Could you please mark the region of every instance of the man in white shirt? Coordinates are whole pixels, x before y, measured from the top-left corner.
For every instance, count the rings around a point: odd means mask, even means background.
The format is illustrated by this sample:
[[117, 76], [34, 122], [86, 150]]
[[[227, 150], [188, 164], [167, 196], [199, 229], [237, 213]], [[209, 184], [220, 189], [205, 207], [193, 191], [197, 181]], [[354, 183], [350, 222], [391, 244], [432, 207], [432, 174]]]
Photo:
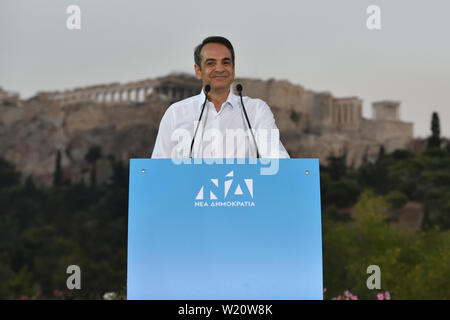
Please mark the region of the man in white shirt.
[[[205, 97], [204, 89], [200, 94], [175, 103], [169, 106], [162, 118], [151, 158], [185, 158], [189, 157], [198, 158], [254, 158], [259, 154], [263, 158], [290, 158], [287, 152], [279, 139], [279, 132], [269, 106], [263, 100], [243, 97], [244, 106], [251, 126], [254, 133], [254, 140], [245, 117], [240, 97], [234, 94], [230, 88], [235, 76], [235, 59], [234, 50], [230, 42], [222, 37], [209, 37], [196, 47], [194, 54], [196, 76], [202, 83], [203, 89], [208, 84], [211, 89], [196, 133], [196, 129]], [[194, 144], [191, 152], [191, 143], [193, 139]]]

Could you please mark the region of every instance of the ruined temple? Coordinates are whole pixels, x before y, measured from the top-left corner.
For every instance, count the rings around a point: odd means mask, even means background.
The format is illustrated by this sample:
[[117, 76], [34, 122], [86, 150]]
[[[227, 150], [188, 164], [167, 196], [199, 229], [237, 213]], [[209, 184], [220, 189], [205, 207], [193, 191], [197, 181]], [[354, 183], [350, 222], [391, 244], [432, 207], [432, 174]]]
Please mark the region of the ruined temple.
[[175, 101], [183, 99], [196, 94], [200, 91], [201, 85], [197, 79], [188, 75], [180, 73], [174, 73], [169, 76], [126, 83], [125, 84], [117, 83], [90, 86], [63, 91], [43, 92], [38, 92], [34, 99], [42, 101], [51, 101], [57, 103], [62, 106], [79, 103], [94, 103], [110, 105], [119, 104], [128, 104], [141, 103], [155, 99], [161, 99], [165, 101]]

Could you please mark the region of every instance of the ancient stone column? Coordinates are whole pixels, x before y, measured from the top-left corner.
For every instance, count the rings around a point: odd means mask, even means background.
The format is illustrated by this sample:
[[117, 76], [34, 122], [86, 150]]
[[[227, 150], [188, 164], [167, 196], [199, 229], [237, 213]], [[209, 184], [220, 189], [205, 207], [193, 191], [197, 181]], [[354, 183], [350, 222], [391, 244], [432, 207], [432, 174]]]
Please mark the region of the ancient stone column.
[[350, 124], [352, 124], [353, 126], [354, 122], [354, 106], [352, 103], [350, 106]]
[[143, 102], [145, 102], [147, 100], [148, 88], [149, 87], [144, 87], [143, 90], [144, 94], [143, 95]]
[[356, 113], [357, 111], [357, 106], [358, 105], [354, 104], [352, 106], [352, 124], [354, 124], [355, 125], [357, 121]]
[[348, 105], [346, 104], [343, 105], [344, 113], [344, 124], [348, 124]]
[[139, 103], [141, 99], [141, 88], [137, 88], [136, 91], [136, 102]]
[[348, 116], [348, 104], [344, 104], [344, 123], [347, 124], [349, 123]]
[[335, 105], [331, 105], [331, 124], [335, 125], [336, 123], [336, 107]]

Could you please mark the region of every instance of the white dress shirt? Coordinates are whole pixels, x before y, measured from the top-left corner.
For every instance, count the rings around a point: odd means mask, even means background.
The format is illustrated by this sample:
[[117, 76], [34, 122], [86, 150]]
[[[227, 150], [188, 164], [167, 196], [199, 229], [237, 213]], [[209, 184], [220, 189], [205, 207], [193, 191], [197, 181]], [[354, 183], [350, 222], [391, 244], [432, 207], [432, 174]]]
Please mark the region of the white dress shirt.
[[[256, 149], [254, 141], [247, 124], [239, 96], [235, 95], [231, 89], [227, 99], [222, 105], [218, 113], [213, 103], [207, 100], [195, 138], [192, 153], [192, 158], [256, 158]], [[169, 106], [162, 118], [151, 158], [188, 158], [190, 154], [191, 144], [205, 98], [203, 89], [200, 94], [175, 103]], [[248, 97], [243, 97], [245, 107], [254, 135], [261, 158], [289, 158], [289, 155], [280, 141], [279, 134], [272, 111], [265, 101]]]

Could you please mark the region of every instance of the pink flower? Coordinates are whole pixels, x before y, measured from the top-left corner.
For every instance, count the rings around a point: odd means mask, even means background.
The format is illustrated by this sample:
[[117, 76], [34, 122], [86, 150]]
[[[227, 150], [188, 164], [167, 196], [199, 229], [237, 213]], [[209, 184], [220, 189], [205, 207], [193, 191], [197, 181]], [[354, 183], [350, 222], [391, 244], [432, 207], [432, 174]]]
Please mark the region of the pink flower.
[[26, 296], [24, 295], [20, 297], [20, 300], [26, 300], [30, 299]]
[[380, 300], [384, 300], [384, 294], [382, 293], [378, 293], [377, 295], [377, 299]]
[[54, 296], [58, 297], [62, 297], [63, 296], [63, 292], [59, 290], [55, 289], [53, 292]]
[[385, 299], [387, 300], [391, 300], [391, 297], [389, 291], [386, 291], [384, 295]]
[[349, 290], [345, 290], [344, 294], [342, 295], [337, 296], [339, 297], [332, 298], [332, 300], [358, 300], [358, 298], [357, 296], [352, 294]]

